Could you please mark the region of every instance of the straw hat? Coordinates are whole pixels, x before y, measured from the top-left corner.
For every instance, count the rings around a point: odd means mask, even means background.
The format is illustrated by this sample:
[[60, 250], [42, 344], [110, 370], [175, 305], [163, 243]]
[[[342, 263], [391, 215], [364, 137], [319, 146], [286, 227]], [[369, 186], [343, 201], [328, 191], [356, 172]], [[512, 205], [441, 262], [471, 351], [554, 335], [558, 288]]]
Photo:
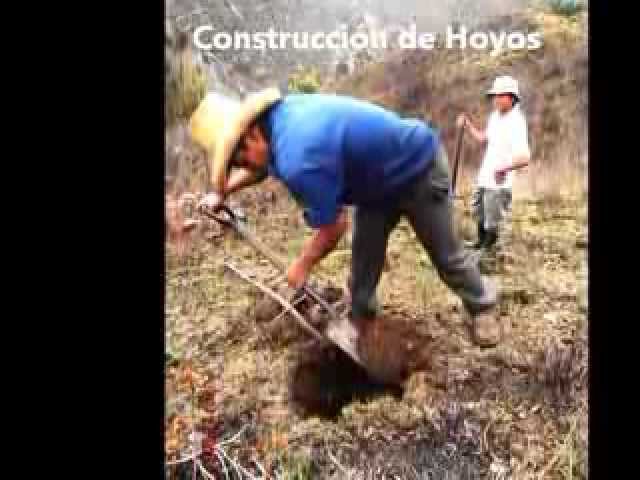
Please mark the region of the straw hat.
[[512, 94], [519, 98], [519, 93], [518, 82], [513, 77], [509, 76], [500, 76], [495, 79], [491, 88], [487, 93], [487, 95], [492, 95], [508, 93]]
[[192, 139], [206, 150], [208, 158], [212, 165], [212, 180], [213, 188], [219, 193], [224, 192], [230, 160], [236, 146], [241, 137], [254, 120], [282, 97], [280, 91], [276, 88], [268, 88], [252, 94], [242, 101], [238, 101], [213, 92], [206, 95], [191, 117], [189, 124], [189, 128]]

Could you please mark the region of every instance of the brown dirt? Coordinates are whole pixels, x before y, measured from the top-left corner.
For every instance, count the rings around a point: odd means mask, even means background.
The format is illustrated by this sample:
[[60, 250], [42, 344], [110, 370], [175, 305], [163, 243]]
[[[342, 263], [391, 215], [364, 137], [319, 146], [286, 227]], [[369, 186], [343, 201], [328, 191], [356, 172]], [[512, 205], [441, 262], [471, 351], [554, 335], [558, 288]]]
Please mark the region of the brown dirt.
[[429, 336], [419, 335], [406, 318], [379, 317], [359, 326], [360, 336], [358, 344], [359, 355], [367, 366], [366, 371], [337, 347], [313, 347], [300, 353], [302, 360], [296, 367], [292, 376], [292, 392], [294, 401], [303, 406], [306, 412], [329, 416], [336, 415], [344, 405], [357, 399], [362, 400], [381, 392], [393, 392], [397, 395], [401, 393], [409, 376], [418, 371], [429, 371], [431, 379], [447, 375], [442, 369], [441, 352], [436, 352], [435, 343]]
[[[416, 323], [421, 320], [393, 313], [368, 320], [358, 320], [356, 324], [359, 334], [357, 349], [359, 356], [367, 367], [371, 382], [389, 385], [401, 385], [411, 373], [420, 370], [432, 370], [433, 365], [439, 361], [433, 357], [443, 354], [437, 351], [438, 344], [430, 333], [416, 329]], [[283, 335], [290, 320], [286, 315], [280, 315], [284, 309], [278, 302], [269, 296], [262, 294], [252, 312], [258, 324], [266, 324], [271, 337]], [[295, 307], [318, 331], [323, 332], [331, 318], [320, 305], [306, 297], [300, 300], [289, 294], [289, 300]], [[342, 290], [328, 285], [320, 290], [321, 295], [341, 313], [347, 313], [348, 303], [342, 296]], [[333, 348], [321, 351], [320, 356], [325, 359], [330, 359], [347, 364], [348, 356], [340, 355], [334, 360]], [[352, 369], [349, 365], [346, 375], [359, 376], [361, 368]], [[279, 293], [287, 298], [286, 289], [280, 289]]]
[[[580, 422], [579, 438], [585, 439], [585, 416], [586, 324], [582, 280], [586, 264], [585, 249], [575, 247], [586, 231], [585, 203], [566, 200], [553, 204], [515, 199], [513, 238], [508, 248], [496, 256], [493, 276], [500, 281], [503, 292], [502, 315], [510, 330], [500, 348], [484, 350], [473, 345], [459, 305], [439, 279], [409, 229], [401, 222], [389, 241], [390, 271], [383, 274], [379, 292], [384, 314], [363, 332], [361, 352], [388, 377], [405, 379], [399, 386], [378, 384], [339, 350], [317, 346], [286, 314], [275, 320], [282, 309], [219, 265], [231, 255], [236, 265], [291, 299], [292, 292], [282, 287], [276, 271], [247, 245], [233, 235], [224, 235], [214, 242], [194, 243], [189, 255], [181, 260], [169, 258], [169, 267], [171, 272], [168, 287], [168, 345], [175, 351], [172, 370], [183, 370], [186, 352], [191, 351], [197, 368], [210, 378], [199, 390], [198, 408], [210, 413], [197, 421], [230, 435], [249, 422], [258, 445], [273, 428], [287, 435], [289, 450], [328, 441], [339, 460], [360, 473], [378, 464], [385, 472], [410, 472], [410, 467], [445, 471], [452, 458], [485, 478], [493, 461], [494, 469], [515, 461], [512, 472], [539, 471], [555, 454], [574, 418]], [[294, 221], [298, 212], [279, 186], [265, 184], [278, 198], [267, 222], [250, 212], [260, 238], [274, 248], [295, 252], [305, 234]], [[349, 257], [340, 253], [349, 249], [349, 239], [321, 264], [314, 276], [330, 299], [337, 302], [348, 275]], [[167, 420], [177, 433], [172, 448], [184, 444], [189, 424], [179, 411]], [[314, 466], [324, 479], [335, 466], [324, 450], [314, 451]], [[297, 307], [321, 329], [327, 316], [307, 302]], [[464, 232], [470, 221], [467, 208], [460, 208], [458, 223]], [[256, 453], [254, 442], [247, 439], [237, 458]], [[393, 439], [396, 450], [377, 450], [386, 437]], [[246, 192], [238, 200], [251, 210], [250, 199], [255, 192]], [[188, 389], [169, 396], [188, 402]], [[281, 450], [260, 453], [263, 462]], [[170, 375], [167, 382], [179, 384], [179, 379]], [[369, 462], [357, 452], [370, 452]], [[431, 453], [427, 456], [417, 455], [421, 448]], [[344, 449], [345, 442], [359, 450]], [[584, 456], [575, 461], [584, 466]], [[474, 458], [481, 445], [483, 454]]]
[[296, 405], [301, 408], [301, 413], [305, 415], [319, 415], [327, 417], [336, 417], [344, 406], [353, 401], [366, 401], [377, 395], [392, 392], [400, 396], [403, 390], [397, 385], [382, 384], [373, 380], [368, 373], [341, 350], [336, 347], [328, 347], [320, 348], [316, 345], [300, 353], [300, 359], [294, 368], [291, 377], [291, 398]]
[[400, 317], [393, 317], [383, 316], [364, 323], [360, 328], [360, 337], [358, 343], [358, 352], [371, 375], [380, 381], [391, 384], [402, 384], [413, 371], [430, 369], [432, 364], [433, 350], [433, 338], [420, 335], [407, 319]]

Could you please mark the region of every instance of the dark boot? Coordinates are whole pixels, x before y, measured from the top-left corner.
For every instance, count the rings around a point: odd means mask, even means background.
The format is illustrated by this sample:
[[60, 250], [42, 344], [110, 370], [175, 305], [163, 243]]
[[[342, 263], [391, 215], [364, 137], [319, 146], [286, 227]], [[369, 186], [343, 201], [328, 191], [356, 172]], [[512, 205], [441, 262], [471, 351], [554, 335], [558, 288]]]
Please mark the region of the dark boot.
[[484, 250], [489, 250], [494, 246], [497, 241], [498, 238], [497, 231], [493, 230], [490, 230], [485, 232], [484, 240], [483, 241], [479, 248], [483, 249]]

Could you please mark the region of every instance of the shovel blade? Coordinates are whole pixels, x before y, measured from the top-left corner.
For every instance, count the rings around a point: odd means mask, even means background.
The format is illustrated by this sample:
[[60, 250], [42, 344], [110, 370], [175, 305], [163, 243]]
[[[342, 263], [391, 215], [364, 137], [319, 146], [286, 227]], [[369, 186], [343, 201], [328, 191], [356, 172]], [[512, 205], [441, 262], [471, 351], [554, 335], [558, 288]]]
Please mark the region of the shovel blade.
[[325, 334], [328, 339], [352, 358], [357, 363], [361, 366], [366, 369], [366, 365], [358, 354], [358, 342], [359, 334], [357, 330], [349, 320], [344, 317], [338, 320], [329, 321]]

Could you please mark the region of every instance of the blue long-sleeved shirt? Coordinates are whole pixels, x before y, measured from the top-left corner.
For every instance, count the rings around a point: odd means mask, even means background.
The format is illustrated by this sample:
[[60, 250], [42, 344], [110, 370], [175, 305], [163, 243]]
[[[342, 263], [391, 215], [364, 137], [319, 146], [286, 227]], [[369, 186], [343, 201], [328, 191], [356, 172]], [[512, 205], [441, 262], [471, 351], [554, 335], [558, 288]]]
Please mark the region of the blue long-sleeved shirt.
[[267, 122], [270, 138], [269, 173], [282, 181], [296, 198], [304, 204], [306, 221], [314, 228], [335, 222], [340, 209], [344, 205], [369, 206], [382, 205], [393, 200], [413, 179], [427, 168], [433, 158], [439, 142], [437, 133], [420, 120], [403, 118], [381, 107], [351, 97], [323, 94], [292, 94], [286, 96], [268, 111]]

